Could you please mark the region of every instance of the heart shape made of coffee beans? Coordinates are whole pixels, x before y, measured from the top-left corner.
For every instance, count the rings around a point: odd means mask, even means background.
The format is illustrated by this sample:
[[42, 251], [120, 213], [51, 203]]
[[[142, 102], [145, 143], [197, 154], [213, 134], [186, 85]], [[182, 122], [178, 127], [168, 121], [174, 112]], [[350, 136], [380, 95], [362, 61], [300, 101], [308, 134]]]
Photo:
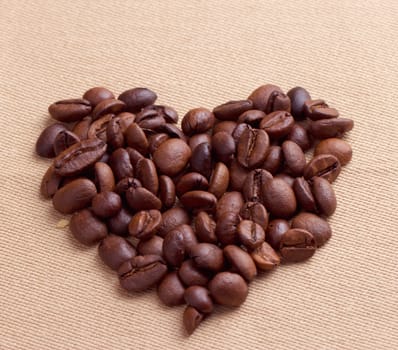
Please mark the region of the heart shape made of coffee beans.
[[[146, 88], [136, 88], [125, 91], [117, 97], [105, 87], [95, 87], [85, 92], [82, 98], [62, 100], [49, 105], [49, 114], [58, 121], [43, 130], [36, 143], [37, 154], [54, 160], [42, 179], [41, 194], [46, 198], [52, 198], [54, 208], [62, 214], [72, 214], [69, 225], [73, 236], [84, 245], [98, 245], [99, 255], [105, 264], [117, 272], [122, 287], [131, 293], [157, 286], [158, 297], [168, 306], [186, 304], [182, 323], [190, 335], [204, 318], [211, 314], [215, 304], [236, 307], [244, 302], [248, 294], [248, 285], [259, 272], [275, 269], [281, 261], [288, 263], [306, 261], [331, 237], [332, 230], [325, 218], [333, 214], [336, 208], [336, 197], [331, 184], [352, 157], [352, 148], [341, 137], [353, 128], [353, 120], [339, 117], [338, 111], [323, 100], [313, 99], [304, 88], [296, 87], [285, 93], [276, 85], [266, 84], [254, 90], [247, 99], [227, 102], [212, 109], [196, 108], [188, 111], [182, 119], [181, 128], [177, 126], [178, 114], [172, 107], [154, 104], [158, 95]], [[306, 154], [314, 148], [313, 157], [307, 162]]]

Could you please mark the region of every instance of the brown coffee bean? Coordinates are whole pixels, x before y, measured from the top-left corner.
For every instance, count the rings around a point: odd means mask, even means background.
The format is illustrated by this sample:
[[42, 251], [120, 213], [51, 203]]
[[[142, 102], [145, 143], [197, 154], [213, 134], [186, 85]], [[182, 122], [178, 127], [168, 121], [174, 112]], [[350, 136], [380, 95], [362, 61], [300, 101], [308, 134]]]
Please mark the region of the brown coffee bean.
[[240, 124], [240, 123], [244, 123], [248, 124], [252, 127], [255, 128], [259, 128], [260, 123], [261, 121], [266, 115], [263, 111], [257, 110], [248, 110], [240, 115], [237, 122]]
[[203, 175], [207, 178], [210, 178], [212, 170], [212, 150], [210, 144], [204, 143], [200, 144], [193, 150], [190, 161], [191, 169], [196, 172], [198, 172]]
[[128, 204], [130, 208], [137, 211], [155, 209], [160, 210], [162, 205], [161, 201], [150, 191], [143, 187], [133, 188], [135, 187], [130, 187], [126, 193], [126, 199]]
[[255, 169], [250, 172], [247, 176], [243, 186], [242, 191], [245, 201], [258, 202], [264, 203], [263, 192], [264, 194], [263, 188], [267, 182], [273, 178], [271, 174], [267, 171], [263, 169]]
[[185, 303], [184, 296], [185, 289], [176, 271], [172, 271], [167, 274], [163, 279], [158, 286], [157, 290], [157, 294], [159, 298], [165, 305], [170, 306], [175, 306], [180, 305]]
[[280, 245], [280, 253], [282, 257], [284, 262], [300, 262], [309, 259], [315, 252], [316, 248], [316, 244], [314, 238], [311, 233], [303, 229], [292, 228], [285, 232], [281, 238]]
[[191, 150], [187, 144], [183, 141], [179, 139], [169, 139], [161, 144], [158, 148], [153, 155], [153, 160], [156, 166], [161, 173], [169, 176], [173, 176], [177, 174], [184, 169], [188, 162], [191, 156]]
[[157, 98], [156, 93], [146, 88], [142, 88], [138, 87], [139, 88], [135, 88], [125, 91], [119, 95], [118, 99], [124, 102], [126, 106], [127, 111], [134, 113], [139, 112], [143, 108], [150, 105], [153, 105]]
[[140, 181], [143, 187], [147, 188], [151, 192], [156, 195], [159, 189], [159, 181], [155, 165], [153, 161], [149, 159], [144, 158], [137, 161], [136, 172], [136, 176]]
[[254, 109], [257, 109], [263, 111], [267, 114], [277, 110], [280, 111], [290, 111], [291, 104], [289, 97], [285, 95], [281, 89], [277, 86], [269, 84], [258, 87], [252, 92], [248, 99], [252, 101]]
[[290, 227], [289, 222], [283, 219], [275, 219], [271, 221], [270, 222], [266, 231], [266, 241], [270, 244], [273, 249], [278, 250], [279, 250], [281, 237], [286, 231], [290, 229]]
[[133, 292], [145, 290], [153, 286], [161, 280], [167, 274], [167, 267], [160, 256], [154, 255], [147, 255], [145, 256], [137, 256], [123, 263], [118, 270], [119, 279], [122, 287], [128, 291]]
[[268, 135], [272, 139], [277, 140], [286, 136], [290, 133], [294, 125], [294, 120], [290, 113], [285, 111], [280, 111], [278, 110], [266, 115], [262, 120], [260, 124], [260, 129], [263, 129]]
[[229, 272], [220, 272], [210, 281], [208, 287], [212, 297], [215, 302], [222, 305], [228, 306], [235, 307], [239, 306], [245, 301], [248, 294], [248, 287], [246, 283], [242, 277], [238, 274]]
[[54, 151], [55, 155], [59, 154], [74, 144], [75, 144], [80, 141], [77, 135], [76, 135], [72, 132], [67, 130], [63, 130], [58, 133], [54, 141], [53, 148], [54, 146]]
[[229, 245], [224, 247], [223, 251], [225, 256], [228, 261], [232, 266], [236, 272], [240, 274], [245, 280], [249, 282], [253, 280], [257, 273], [256, 265], [250, 255], [242, 249], [237, 246], [233, 245]]
[[158, 133], [148, 137], [149, 149], [150, 154], [153, 154], [161, 144], [170, 138], [168, 134], [164, 133]]
[[157, 255], [162, 256], [163, 254], [163, 238], [156, 235], [146, 240], [140, 240], [137, 246], [137, 250], [140, 255]]
[[352, 157], [352, 149], [350, 145], [346, 141], [336, 138], [329, 138], [321, 141], [315, 148], [314, 153], [314, 157], [323, 154], [330, 154], [336, 157], [339, 161], [342, 166], [348, 164]]
[[65, 185], [57, 191], [53, 197], [53, 205], [56, 210], [63, 214], [70, 214], [76, 211], [83, 209], [87, 207], [91, 204], [92, 198], [97, 194], [96, 188], [93, 182], [87, 179], [78, 178]]
[[163, 244], [163, 256], [165, 260], [169, 265], [173, 267], [177, 267], [181, 266], [185, 256], [186, 252], [183, 232], [177, 227], [167, 233], [164, 239]]
[[113, 192], [100, 192], [93, 197], [92, 202], [92, 209], [95, 215], [101, 218], [107, 218], [111, 217], [115, 215], [120, 211], [122, 206], [122, 202], [120, 197], [117, 193]]
[[307, 100], [304, 104], [304, 112], [307, 118], [311, 119], [312, 120], [318, 120], [325, 119], [336, 118], [339, 116], [339, 112], [334, 108], [329, 107], [327, 103], [323, 100], [320, 99], [316, 100]]
[[222, 215], [227, 212], [232, 212], [238, 214], [239, 214], [244, 204], [244, 200], [242, 195], [241, 193], [236, 191], [231, 191], [233, 192], [227, 192], [218, 200], [216, 211], [217, 217], [223, 216]]
[[163, 205], [163, 209], [168, 209], [172, 207], [175, 203], [176, 199], [176, 192], [175, 185], [171, 178], [165, 175], [161, 175], [159, 178], [159, 197]]
[[119, 236], [113, 235], [109, 235], [103, 239], [100, 243], [98, 247], [99, 255], [102, 261], [109, 267], [114, 270], [118, 269], [122, 263], [136, 256], [136, 251], [134, 247], [125, 239]]
[[229, 172], [227, 167], [224, 163], [220, 162], [218, 162], [215, 166], [210, 179], [209, 192], [214, 194], [217, 198], [220, 198], [226, 191], [228, 187], [229, 183]]
[[125, 137], [127, 145], [135, 149], [143, 155], [147, 155], [149, 148], [149, 143], [145, 134], [141, 127], [136, 123], [132, 123], [127, 129], [125, 133]]
[[120, 126], [120, 129], [124, 135], [126, 131], [131, 124], [135, 122], [135, 118], [136, 118], [135, 114], [134, 114], [127, 112], [122, 112], [117, 115], [118, 122]]
[[271, 214], [279, 218], [288, 218], [293, 215], [296, 210], [296, 199], [293, 191], [289, 185], [284, 181], [278, 178], [274, 178], [266, 182], [263, 188], [263, 192], [264, 204]]
[[173, 108], [169, 106], [161, 105], [149, 105], [145, 107], [137, 114], [144, 114], [148, 112], [149, 111], [156, 111], [157, 115], [160, 117], [164, 118], [167, 123], [172, 123], [176, 124], [178, 121], [178, 115], [177, 111]]
[[120, 148], [112, 152], [109, 162], [111, 168], [116, 179], [119, 181], [125, 178], [134, 177], [134, 169], [131, 163], [129, 155], [126, 149]]
[[55, 140], [59, 133], [67, 130], [65, 126], [59, 123], [55, 123], [45, 128], [41, 133], [39, 137], [36, 142], [36, 152], [39, 156], [44, 157], [51, 158], [55, 156], [54, 145]]
[[335, 212], [337, 204], [335, 194], [332, 186], [326, 179], [318, 177], [314, 177], [312, 183], [312, 190], [317, 206], [318, 212], [326, 216], [330, 216]]
[[274, 178], [277, 179], [283, 180], [287, 185], [293, 189], [293, 185], [295, 180], [295, 178], [285, 173], [278, 173], [280, 174], [276, 174]]
[[184, 194], [184, 193], [195, 190], [207, 190], [209, 186], [208, 180], [202, 175], [199, 173], [194, 172], [190, 172], [182, 176], [178, 181], [176, 185], [176, 192], [179, 198], [180, 197]]
[[209, 243], [215, 243], [217, 242], [217, 238], [215, 233], [216, 225], [215, 221], [205, 212], [201, 211], [203, 212], [199, 212], [195, 219], [195, 230], [197, 237], [200, 242]]
[[192, 248], [198, 244], [198, 241], [196, 236], [191, 226], [186, 224], [182, 224], [173, 229], [178, 231], [182, 233], [184, 239], [185, 253], [190, 254]]
[[190, 137], [188, 142], [192, 152], [193, 152], [196, 147], [200, 144], [203, 143], [207, 143], [211, 144], [211, 137], [209, 134], [205, 133], [199, 133], [201, 134], [197, 134], [193, 135]]
[[208, 243], [199, 243], [192, 247], [190, 254], [190, 257], [193, 259], [194, 263], [198, 268], [203, 269], [210, 271], [216, 272], [222, 270], [224, 266], [224, 259], [222, 250], [214, 244]]
[[185, 142], [187, 142], [187, 138], [186, 136], [180, 128], [174, 124], [170, 123], [166, 123], [166, 124], [162, 126], [162, 127], [159, 131], [167, 134], [171, 137], [169, 138], [178, 138]]
[[311, 99], [310, 95], [307, 90], [301, 87], [295, 87], [288, 91], [286, 95], [290, 98], [291, 104], [291, 113], [296, 120], [306, 119], [305, 118], [305, 116], [304, 105], [306, 101]]
[[108, 164], [101, 162], [96, 162], [94, 166], [95, 176], [95, 182], [99, 190], [99, 192], [103, 192], [112, 191], [115, 189], [115, 181], [114, 176], [112, 170]]
[[115, 187], [115, 192], [119, 194], [120, 196], [124, 197], [126, 196], [126, 192], [131, 188], [137, 188], [142, 187], [141, 182], [137, 179], [130, 177], [126, 177], [118, 181], [118, 182]]
[[312, 234], [318, 247], [322, 246], [325, 242], [331, 238], [332, 232], [331, 228], [327, 221], [312, 213], [307, 213], [303, 212], [296, 216], [292, 221], [291, 228], [297, 228], [306, 230]]
[[240, 138], [244, 132], [248, 129], [250, 130], [253, 129], [250, 125], [245, 123], [240, 123], [242, 124], [237, 124], [232, 133], [232, 136], [236, 144], [238, 144]]
[[215, 124], [212, 130], [212, 134], [214, 135], [219, 132], [225, 132], [231, 135], [231, 137], [233, 133], [238, 124], [234, 121], [226, 120], [225, 121], [221, 121]]
[[236, 120], [239, 116], [240, 115], [246, 111], [253, 108], [253, 102], [248, 99], [249, 100], [231, 101], [225, 103], [214, 108], [213, 111], [214, 115], [220, 120]]
[[83, 96], [83, 99], [85, 99], [89, 101], [93, 107], [94, 107], [104, 100], [110, 99], [114, 99], [115, 98], [112, 92], [109, 90], [103, 87], [93, 87], [85, 92]]
[[175, 207], [163, 212], [162, 215], [162, 220], [157, 233], [159, 236], [164, 237], [167, 233], [175, 228], [180, 225], [186, 224], [190, 225], [190, 217], [185, 209], [179, 207]]
[[87, 209], [82, 210], [77, 212], [72, 215], [69, 225], [71, 232], [76, 239], [81, 243], [87, 245], [91, 245], [95, 244], [100, 241], [107, 236], [108, 232], [106, 225], [102, 221], [95, 217], [91, 211]]
[[136, 121], [139, 126], [147, 133], [151, 133], [155, 131], [161, 131], [166, 124], [166, 120], [163, 117], [159, 116], [155, 116], [155, 117], [143, 119], [142, 121], [138, 122]]
[[284, 159], [285, 171], [295, 177], [301, 176], [304, 170], [306, 163], [305, 155], [300, 147], [294, 142], [288, 140], [283, 142], [282, 146], [282, 150]]
[[268, 214], [265, 208], [261, 203], [257, 202], [246, 202], [242, 208], [240, 212], [240, 216], [244, 219], [246, 220], [250, 220], [258, 224], [265, 230], [267, 229], [268, 223]]
[[252, 251], [250, 255], [258, 269], [264, 271], [268, 271], [273, 269], [277, 267], [280, 263], [280, 259], [278, 255], [268, 243], [264, 242], [258, 247]]
[[128, 152], [130, 159], [131, 163], [133, 166], [134, 169], [136, 167], [139, 160], [145, 158], [140, 152], [133, 148], [129, 147], [127, 147], [126, 150]]
[[306, 129], [302, 126], [296, 123], [295, 123], [292, 128], [287, 138], [287, 140], [289, 140], [295, 142], [304, 152], [310, 149], [311, 147], [311, 141], [308, 134]]
[[193, 307], [200, 312], [205, 313], [211, 313], [213, 310], [213, 303], [210, 297], [209, 292], [205, 287], [201, 286], [190, 286], [185, 290], [184, 295], [185, 302], [189, 305]]
[[306, 166], [304, 170], [304, 178], [311, 182], [315, 176], [322, 177], [326, 179], [331, 183], [336, 179], [339, 174], [341, 170], [341, 166], [339, 160], [335, 156], [328, 154], [323, 154], [314, 157]]
[[183, 324], [186, 331], [190, 336], [199, 325], [202, 321], [204, 317], [205, 316], [193, 307], [191, 306], [187, 306], [184, 311], [183, 316]]
[[282, 147], [278, 146], [270, 146], [268, 149], [266, 157], [264, 162], [261, 167], [266, 170], [270, 172], [273, 175], [275, 175], [281, 167], [283, 159]]
[[86, 117], [85, 117], [80, 121], [76, 123], [72, 129], [72, 132], [79, 137], [80, 140], [86, 140], [88, 137], [88, 131], [89, 131], [92, 120], [93, 119], [89, 116], [88, 116]]
[[226, 212], [218, 216], [215, 233], [218, 240], [222, 245], [237, 244], [238, 242], [238, 235], [237, 228], [241, 220], [239, 213], [231, 212]]
[[114, 119], [116, 115], [112, 114], [108, 114], [103, 116], [92, 122], [87, 132], [87, 137], [88, 139], [97, 138], [105, 142], [107, 142], [107, 128], [110, 121]]
[[125, 103], [119, 100], [115, 99], [108, 99], [100, 102], [94, 109], [92, 113], [92, 117], [94, 121], [95, 120], [107, 114], [114, 114], [116, 115], [124, 111], [126, 107]]
[[188, 210], [197, 212], [202, 211], [213, 212], [216, 207], [217, 202], [217, 198], [211, 193], [204, 191], [198, 190], [190, 191], [183, 194], [180, 199], [181, 202]]
[[267, 134], [265, 131], [257, 129], [246, 129], [243, 133], [239, 139], [237, 147], [237, 159], [240, 164], [245, 167], [251, 169], [255, 168], [263, 163], [265, 159], [267, 153], [267, 149], [269, 145], [269, 139]]
[[225, 132], [217, 132], [212, 138], [211, 145], [212, 143], [212, 149], [215, 155], [219, 161], [227, 164], [231, 161], [234, 156], [236, 147], [235, 142], [232, 136]]
[[178, 274], [182, 282], [187, 286], [191, 286], [195, 285], [206, 286], [209, 280], [208, 273], [198, 268], [194, 263], [192, 259], [188, 259], [183, 262], [178, 271]]
[[57, 101], [49, 106], [48, 110], [52, 118], [62, 122], [68, 122], [66, 123], [77, 121], [89, 115], [92, 109], [90, 102], [84, 99], [69, 99], [65, 100]]
[[108, 124], [106, 130], [106, 137], [108, 145], [114, 150], [120, 148], [124, 146], [124, 136], [121, 124], [121, 121], [119, 117], [114, 117]]
[[311, 187], [308, 183], [304, 178], [300, 177], [301, 178], [296, 178], [293, 185], [293, 189], [298, 203], [300, 206], [302, 210], [306, 211], [315, 212], [317, 209], [315, 199], [312, 193]]
[[354, 123], [352, 119], [344, 118], [333, 118], [331, 119], [324, 119], [315, 121], [310, 124], [310, 127], [309, 131], [316, 139], [336, 138], [342, 137], [345, 133], [353, 129]]
[[51, 165], [46, 172], [43, 177], [41, 182], [40, 191], [44, 198], [50, 198], [57, 192], [61, 185], [62, 180], [63, 178], [55, 173], [55, 170], [53, 165]]
[[123, 206], [120, 211], [114, 216], [108, 219], [107, 221], [107, 225], [111, 233], [121, 236], [127, 236], [128, 234], [128, 226], [132, 218], [132, 214], [126, 209]]
[[231, 163], [229, 173], [230, 171], [230, 184], [231, 190], [236, 191], [240, 191], [242, 188], [247, 176], [248, 175], [250, 171], [244, 167], [240, 165], [238, 161], [235, 158]]
[[207, 131], [213, 127], [215, 119], [214, 114], [209, 110], [205, 108], [197, 108], [189, 110], [183, 118], [181, 124], [182, 129], [185, 134], [189, 136], [193, 134], [202, 133]]
[[145, 211], [141, 211], [135, 214], [132, 218], [129, 224], [128, 228], [130, 235], [137, 238], [141, 240], [146, 240], [150, 238], [155, 234], [157, 230], [160, 225], [162, 216], [161, 212], [158, 210], [147, 210]]
[[242, 220], [239, 224], [237, 228], [237, 232], [240, 242], [246, 247], [251, 250], [255, 249], [261, 245], [265, 240], [265, 233], [263, 228], [258, 224], [250, 220]]

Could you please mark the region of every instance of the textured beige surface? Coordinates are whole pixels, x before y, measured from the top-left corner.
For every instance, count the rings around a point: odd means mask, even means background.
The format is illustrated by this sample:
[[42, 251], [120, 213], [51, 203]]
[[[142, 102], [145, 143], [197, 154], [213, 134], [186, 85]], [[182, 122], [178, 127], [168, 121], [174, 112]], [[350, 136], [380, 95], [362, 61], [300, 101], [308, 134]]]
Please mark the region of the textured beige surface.
[[[0, 318], [0, 349], [328, 349], [398, 349], [398, 43], [398, 2], [394, 0], [378, 1], [310, 1], [231, 1], [103, 1], [0, 1]], [[154, 292], [131, 296], [120, 291], [115, 275], [101, 265], [94, 249], [87, 249], [77, 244], [66, 229], [55, 228], [61, 217], [38, 194], [40, 179], [50, 162], [33, 155], [34, 142], [40, 131], [49, 121], [46, 110], [49, 103], [59, 99], [79, 96], [90, 86], [104, 85], [118, 93], [130, 87], [147, 86], [158, 92], [160, 102], [175, 106], [181, 114], [191, 107], [212, 107], [229, 99], [245, 98], [256, 86], [268, 82], [278, 84], [284, 89], [299, 85], [306, 86], [313, 96], [325, 98], [345, 116], [355, 119], [355, 128], [347, 138], [354, 148], [354, 161], [345, 168], [335, 185], [339, 204], [336, 214], [330, 219], [334, 233], [332, 240], [307, 263], [282, 267], [268, 276], [264, 275], [251, 284], [248, 301], [237, 310], [218, 310], [189, 338], [185, 337], [181, 325], [183, 307], [170, 309], [160, 305]]]

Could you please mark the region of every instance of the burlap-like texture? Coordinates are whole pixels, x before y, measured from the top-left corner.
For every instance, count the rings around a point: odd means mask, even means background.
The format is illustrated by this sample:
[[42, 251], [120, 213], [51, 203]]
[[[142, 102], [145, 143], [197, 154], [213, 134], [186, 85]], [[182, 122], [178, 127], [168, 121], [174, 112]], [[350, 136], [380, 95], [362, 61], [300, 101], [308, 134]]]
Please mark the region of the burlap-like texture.
[[[207, 1], [118, 1], [114, 0], [66, 1], [1, 1], [0, 6], [0, 146], [0, 349], [297, 349], [361, 349], [398, 349], [398, 165], [398, 44], [398, 1], [333, 0], [267, 1], [237, 0]], [[53, 101], [81, 96], [90, 86], [105, 86], [117, 93], [131, 87], [146, 86], [158, 92], [158, 102], [174, 106], [182, 116], [188, 109], [201, 106], [211, 108], [228, 100], [246, 98], [254, 88], [265, 83], [274, 83], [286, 90], [297, 85], [306, 87], [315, 98], [324, 98], [344, 116], [355, 119], [355, 129], [345, 138], [353, 145], [354, 157], [334, 184], [339, 207], [331, 219], [333, 238], [307, 262], [278, 268], [275, 272], [262, 275], [252, 283], [246, 304], [235, 310], [219, 308], [188, 338], [182, 328], [182, 307], [167, 308], [158, 301], [155, 291], [130, 296], [119, 288], [116, 275], [100, 263], [96, 248], [84, 248], [74, 240], [67, 229], [58, 229], [55, 224], [62, 218], [39, 194], [40, 180], [50, 162], [34, 155], [34, 143], [42, 128], [50, 123], [46, 107]]]

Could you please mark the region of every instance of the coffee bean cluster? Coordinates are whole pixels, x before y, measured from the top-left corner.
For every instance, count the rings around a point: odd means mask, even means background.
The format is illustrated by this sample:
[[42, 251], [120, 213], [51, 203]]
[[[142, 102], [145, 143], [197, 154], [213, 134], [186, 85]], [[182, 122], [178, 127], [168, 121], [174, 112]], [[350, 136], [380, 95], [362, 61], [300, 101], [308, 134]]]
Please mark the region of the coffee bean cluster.
[[[58, 101], [49, 106], [49, 114], [58, 121], [45, 129], [37, 140], [36, 151], [41, 156], [55, 159], [42, 179], [41, 192], [44, 197], [51, 198], [55, 209], [64, 214], [71, 214], [70, 229], [76, 240], [87, 245], [98, 244], [99, 255], [105, 264], [117, 272], [122, 287], [133, 293], [156, 286], [159, 299], [168, 306], [186, 304], [182, 323], [190, 335], [204, 318], [211, 314], [216, 304], [234, 307], [241, 305], [248, 295], [248, 285], [260, 271], [274, 270], [281, 262], [299, 262], [308, 259], [331, 237], [332, 231], [325, 218], [333, 214], [336, 208], [336, 197], [331, 184], [339, 174], [342, 166], [350, 161], [352, 154], [351, 146], [340, 137], [353, 128], [353, 120], [339, 117], [338, 111], [323, 100], [313, 99], [304, 88], [296, 87], [285, 93], [277, 86], [266, 84], [254, 90], [247, 99], [227, 102], [212, 109], [196, 108], [188, 111], [182, 119], [181, 129], [177, 126], [178, 114], [172, 107], [154, 104], [158, 95], [146, 88], [136, 88], [125, 91], [116, 98], [107, 88], [95, 87], [85, 92], [82, 98]], [[312, 159], [307, 163], [305, 153], [315, 147]]]

